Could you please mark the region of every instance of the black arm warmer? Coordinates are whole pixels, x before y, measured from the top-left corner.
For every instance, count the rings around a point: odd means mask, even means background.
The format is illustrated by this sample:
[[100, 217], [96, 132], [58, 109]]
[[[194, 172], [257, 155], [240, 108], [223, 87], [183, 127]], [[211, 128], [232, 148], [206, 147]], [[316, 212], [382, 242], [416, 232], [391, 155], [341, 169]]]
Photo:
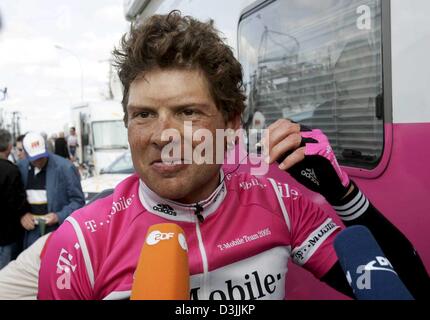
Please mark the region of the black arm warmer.
[[337, 262], [320, 280], [339, 292], [344, 294], [349, 297], [355, 299], [352, 289], [347, 280], [344, 272], [339, 262]]

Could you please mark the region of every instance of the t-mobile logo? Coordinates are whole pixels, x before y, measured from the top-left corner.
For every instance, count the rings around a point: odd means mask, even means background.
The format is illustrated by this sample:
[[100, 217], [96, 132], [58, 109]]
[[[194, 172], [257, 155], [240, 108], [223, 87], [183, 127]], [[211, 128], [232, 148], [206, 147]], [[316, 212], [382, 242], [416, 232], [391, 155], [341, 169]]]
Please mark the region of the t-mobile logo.
[[[221, 288], [211, 291], [208, 298], [210, 300], [253, 300], [262, 299], [273, 294], [284, 285], [283, 277], [281, 273], [275, 275], [269, 274], [262, 276], [256, 271], [254, 271], [250, 274], [245, 274], [239, 284], [230, 280], [226, 280]], [[202, 299], [201, 294], [201, 287], [191, 288], [190, 296], [192, 300], [198, 300]]]
[[[57, 261], [57, 269], [56, 273], [59, 274], [56, 283], [58, 290], [71, 289], [71, 273], [76, 271], [77, 265], [73, 265], [72, 261], [73, 257], [66, 249], [62, 249], [60, 253], [59, 257]], [[75, 248], [80, 248], [75, 245]]]

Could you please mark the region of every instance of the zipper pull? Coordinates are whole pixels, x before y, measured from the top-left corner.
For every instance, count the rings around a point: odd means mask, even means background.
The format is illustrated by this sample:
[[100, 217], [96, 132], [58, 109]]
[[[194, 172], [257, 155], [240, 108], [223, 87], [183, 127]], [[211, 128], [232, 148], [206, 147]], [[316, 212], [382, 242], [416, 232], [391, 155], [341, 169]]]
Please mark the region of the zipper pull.
[[204, 218], [202, 214], [201, 213], [204, 209], [198, 202], [195, 206], [195, 214], [197, 217], [200, 223], [203, 223], [205, 219]]

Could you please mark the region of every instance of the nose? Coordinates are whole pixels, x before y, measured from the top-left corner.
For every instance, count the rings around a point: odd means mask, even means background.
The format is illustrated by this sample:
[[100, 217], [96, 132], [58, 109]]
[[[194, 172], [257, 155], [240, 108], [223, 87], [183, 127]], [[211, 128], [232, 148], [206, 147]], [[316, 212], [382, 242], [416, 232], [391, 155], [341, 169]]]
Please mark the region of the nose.
[[181, 142], [182, 129], [179, 123], [173, 119], [170, 115], [160, 114], [154, 127], [152, 131], [151, 139], [150, 141], [153, 146], [160, 150], [164, 147], [170, 143], [180, 144]]

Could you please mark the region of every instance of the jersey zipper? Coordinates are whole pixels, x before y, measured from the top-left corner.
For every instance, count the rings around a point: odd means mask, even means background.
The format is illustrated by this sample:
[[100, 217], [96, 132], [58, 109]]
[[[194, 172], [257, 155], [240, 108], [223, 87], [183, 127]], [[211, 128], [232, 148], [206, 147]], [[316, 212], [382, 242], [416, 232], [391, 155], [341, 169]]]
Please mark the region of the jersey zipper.
[[195, 206], [195, 214], [198, 219], [199, 222], [202, 223], [203, 223], [205, 219], [202, 214], [202, 212], [204, 209], [198, 202]]
[[209, 287], [208, 282], [209, 273], [208, 272], [208, 261], [206, 252], [202, 237], [200, 225], [204, 221], [204, 217], [201, 215], [201, 211], [203, 211], [203, 208], [198, 204], [197, 203], [195, 213], [196, 219], [195, 224], [196, 222], [196, 232], [198, 240], [199, 248], [200, 253], [202, 258], [203, 270], [202, 293], [202, 298], [203, 300], [207, 300], [209, 299], [208, 288]]

